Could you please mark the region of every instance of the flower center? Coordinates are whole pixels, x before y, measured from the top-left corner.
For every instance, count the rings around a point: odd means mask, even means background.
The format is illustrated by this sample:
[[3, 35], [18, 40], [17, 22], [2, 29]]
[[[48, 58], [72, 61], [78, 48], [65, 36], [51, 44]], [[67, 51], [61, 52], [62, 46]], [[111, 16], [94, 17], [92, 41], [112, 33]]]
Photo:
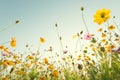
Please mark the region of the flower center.
[[101, 18], [104, 18], [105, 17], [105, 13], [103, 11], [101, 14]]
[[88, 38], [91, 36], [87, 35]]

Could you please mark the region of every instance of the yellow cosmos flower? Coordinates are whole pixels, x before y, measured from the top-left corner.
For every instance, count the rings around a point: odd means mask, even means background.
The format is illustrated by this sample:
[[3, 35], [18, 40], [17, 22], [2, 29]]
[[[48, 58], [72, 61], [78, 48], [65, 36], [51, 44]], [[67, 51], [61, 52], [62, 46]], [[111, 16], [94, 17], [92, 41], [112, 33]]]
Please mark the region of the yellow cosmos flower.
[[79, 56], [78, 54], [77, 60], [80, 60], [82, 56], [81, 53]]
[[119, 38], [115, 38], [114, 41], [119, 41], [120, 39]]
[[112, 49], [110, 45], [106, 45], [105, 49], [106, 51], [107, 52], [111, 52]]
[[104, 39], [100, 40], [104, 43], [107, 42], [106, 39]]
[[58, 71], [56, 70], [53, 71], [53, 76], [56, 77], [58, 77]]
[[107, 21], [110, 17], [110, 10], [102, 9], [101, 10], [97, 10], [96, 14], [94, 16], [94, 22], [98, 23], [99, 25], [102, 24], [102, 23]]
[[12, 38], [11, 42], [10, 43], [10, 44], [12, 47], [16, 47], [16, 38]]
[[28, 68], [32, 65], [29, 63], [27, 63], [26, 66]]
[[17, 71], [16, 74], [21, 75], [26, 73], [22, 71]]
[[45, 39], [42, 37], [40, 37], [40, 42], [43, 43], [45, 42]]
[[6, 77], [4, 78], [2, 79], [4, 80], [10, 80]]
[[14, 57], [13, 58], [16, 60], [18, 57], [16, 54], [12, 56]]
[[5, 66], [10, 65], [8, 66], [13, 66], [14, 64], [14, 62], [9, 60], [4, 60], [6, 61], [2, 62], [2, 65]]
[[102, 32], [102, 30], [104, 29], [100, 28], [99, 27], [98, 32]]
[[53, 65], [49, 65], [49, 69], [54, 69], [54, 66]]
[[0, 46], [0, 50], [3, 50], [4, 48], [4, 46]]
[[114, 30], [116, 28], [114, 27], [116, 26], [112, 25], [108, 27], [108, 30]]
[[34, 57], [29, 55], [26, 57], [29, 59], [34, 59]]
[[48, 59], [46, 58], [44, 58], [44, 62], [45, 64], [49, 64], [48, 61]]
[[106, 34], [102, 33], [102, 38], [106, 38]]
[[77, 35], [73, 35], [72, 38], [74, 39], [78, 37]]
[[4, 48], [4, 51], [8, 53], [10, 53], [8, 49], [9, 48]]
[[87, 60], [91, 60], [92, 59], [88, 56], [85, 57], [86, 62]]
[[40, 77], [40, 80], [46, 80], [45, 77]]

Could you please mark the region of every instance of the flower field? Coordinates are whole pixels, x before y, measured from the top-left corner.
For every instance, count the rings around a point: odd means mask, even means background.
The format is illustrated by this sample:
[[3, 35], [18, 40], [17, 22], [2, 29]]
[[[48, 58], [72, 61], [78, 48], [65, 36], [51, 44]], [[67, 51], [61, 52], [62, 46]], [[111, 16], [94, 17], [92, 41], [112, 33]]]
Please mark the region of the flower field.
[[[3, 43], [0, 44], [0, 80], [120, 80], [120, 31], [119, 27], [115, 20], [116, 18], [115, 16], [111, 16], [111, 10], [102, 8], [102, 9], [97, 10], [96, 13], [92, 15], [94, 24], [100, 25], [99, 26], [97, 31], [96, 29], [96, 34], [90, 33], [89, 30], [87, 22], [86, 24], [86, 20], [84, 17], [84, 7], [80, 7], [81, 15], [86, 31], [82, 31], [82, 30], [74, 35], [73, 34], [73, 39], [77, 40], [76, 41], [76, 49], [72, 52], [71, 53], [69, 49], [66, 49], [71, 46], [66, 46], [66, 48], [63, 47], [63, 43], [62, 36], [59, 35], [59, 31], [58, 30], [59, 26], [56, 22], [55, 26], [56, 30], [56, 34], [57, 34], [60, 46], [59, 52], [55, 52], [52, 46], [51, 46], [43, 52], [40, 52], [39, 47], [35, 54], [32, 50], [31, 52], [30, 46], [25, 44], [26, 45], [26, 49], [27, 51], [23, 53], [14, 53], [16, 52], [10, 50], [9, 47], [4, 46], [4, 44], [10, 44], [10, 48], [11, 47], [15, 49], [17, 46], [17, 40], [14, 36], [10, 41]], [[40, 44], [44, 44], [47, 40], [43, 37], [40, 37], [40, 41], [39, 39]], [[51, 55], [45, 56], [41, 56], [45, 53], [47, 52]], [[17, 24], [21, 22], [18, 20], [14, 23]], [[6, 29], [0, 30], [1, 32], [11, 27], [7, 27]]]

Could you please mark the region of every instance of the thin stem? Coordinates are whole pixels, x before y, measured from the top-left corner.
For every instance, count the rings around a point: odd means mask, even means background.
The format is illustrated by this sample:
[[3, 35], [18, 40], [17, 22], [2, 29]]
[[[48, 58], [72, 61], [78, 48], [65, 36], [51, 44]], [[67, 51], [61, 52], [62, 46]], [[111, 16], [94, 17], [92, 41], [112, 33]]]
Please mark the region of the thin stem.
[[113, 22], [117, 28], [120, 33], [120, 30], [117, 24], [116, 23], [116, 22], [113, 18]]
[[0, 43], [0, 45], [3, 45], [10, 42], [11, 41], [7, 41], [3, 43]]
[[89, 29], [88, 31], [87, 25], [84, 18], [83, 11], [82, 12], [82, 16], [83, 22], [87, 31], [88, 35], [89, 33]]
[[11, 25], [4, 28], [0, 30], [0, 32], [2, 32], [10, 28], [14, 27], [15, 24], [11, 24]]
[[[111, 52], [109, 53], [108, 54], [109, 62], [108, 60], [109, 64], [109, 68], [111, 68], [112, 64], [111, 63], [112, 59], [111, 61]], [[110, 30], [108, 30], [110, 35], [110, 42], [113, 43], [111, 39], [112, 37]], [[109, 28], [109, 22], [107, 20], [107, 24]]]
[[[120, 30], [117, 24], [116, 23], [116, 22], [113, 18], [113, 22], [117, 28], [120, 33]], [[120, 41], [119, 39], [119, 43], [120, 45]], [[120, 39], [120, 36], [119, 37]]]
[[78, 44], [78, 42], [80, 46], [80, 50], [82, 50], [81, 39], [80, 41], [81, 36], [79, 35], [76, 43], [75, 52], [77, 52]]
[[57, 35], [59, 39], [61, 48], [60, 50], [63, 54], [63, 45], [61, 39], [62, 41], [62, 38], [59, 34], [58, 27], [56, 26]]

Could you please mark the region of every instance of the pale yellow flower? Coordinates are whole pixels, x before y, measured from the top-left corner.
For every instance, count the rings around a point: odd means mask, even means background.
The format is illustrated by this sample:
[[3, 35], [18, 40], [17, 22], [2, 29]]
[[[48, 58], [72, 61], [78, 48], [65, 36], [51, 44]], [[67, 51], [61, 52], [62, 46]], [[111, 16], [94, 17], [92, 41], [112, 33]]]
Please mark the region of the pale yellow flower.
[[98, 32], [102, 32], [102, 30], [104, 29], [100, 28], [99, 27]]
[[49, 65], [49, 69], [54, 69], [54, 66], [53, 65]]
[[48, 61], [48, 59], [46, 58], [44, 58], [44, 62], [45, 64], [49, 64]]
[[32, 65], [29, 63], [27, 63], [26, 66], [28, 68]]
[[10, 43], [10, 44], [12, 47], [16, 47], [16, 38], [12, 38], [11, 42]]
[[58, 77], [58, 70], [54, 70], [53, 72], [53, 76], [56, 77]]
[[102, 38], [106, 38], [106, 34], [102, 33]]
[[45, 39], [42, 37], [40, 37], [40, 42], [43, 43], [45, 42]]
[[115, 28], [115, 26], [114, 25], [110, 25], [108, 28], [108, 30], [114, 30]]

